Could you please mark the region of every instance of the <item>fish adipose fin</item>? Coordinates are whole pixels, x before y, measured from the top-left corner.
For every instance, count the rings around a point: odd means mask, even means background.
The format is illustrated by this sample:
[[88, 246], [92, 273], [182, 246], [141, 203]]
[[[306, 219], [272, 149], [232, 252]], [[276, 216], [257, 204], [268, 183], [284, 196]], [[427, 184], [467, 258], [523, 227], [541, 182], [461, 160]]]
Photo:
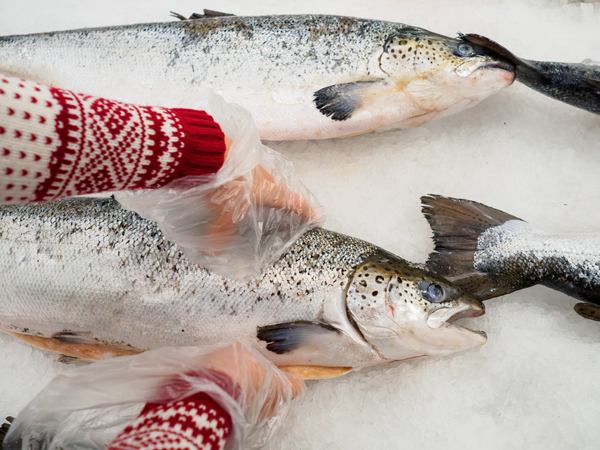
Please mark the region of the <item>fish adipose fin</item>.
[[328, 86], [319, 90], [314, 93], [314, 102], [318, 110], [323, 114], [333, 120], [340, 121], [348, 119], [361, 106], [364, 90], [376, 83], [383, 81], [377, 80], [375, 81], [360, 81]]
[[272, 325], [261, 327], [257, 327], [257, 336], [259, 340], [267, 342], [267, 349], [272, 352], [278, 354], [285, 354], [303, 348], [308, 348], [322, 346], [332, 339], [336, 340], [340, 338], [342, 334], [338, 329], [330, 325], [318, 322], [304, 321], [292, 322]]
[[481, 234], [490, 228], [498, 226], [510, 220], [522, 220], [501, 211], [476, 202], [461, 199], [449, 198], [437, 195], [421, 196], [422, 211], [431, 226], [434, 236], [435, 249], [429, 256], [427, 266], [435, 273], [458, 285], [467, 292], [481, 300], [497, 297], [515, 291], [516, 287], [500, 286], [488, 277], [486, 273], [481, 272], [474, 267], [475, 253], [478, 249], [478, 240]]

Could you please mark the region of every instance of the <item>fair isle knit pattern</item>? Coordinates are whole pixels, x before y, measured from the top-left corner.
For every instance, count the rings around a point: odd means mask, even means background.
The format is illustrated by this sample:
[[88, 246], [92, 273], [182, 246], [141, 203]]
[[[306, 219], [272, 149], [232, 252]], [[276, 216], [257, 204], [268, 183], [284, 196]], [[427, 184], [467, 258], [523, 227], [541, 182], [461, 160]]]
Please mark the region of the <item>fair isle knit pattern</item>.
[[9, 76], [0, 76], [0, 203], [19, 203], [49, 200], [75, 195], [127, 189], [154, 188], [162, 186], [176, 178], [187, 175], [200, 175], [217, 172], [223, 163], [225, 150], [224, 136], [219, 126], [204, 111], [141, 106], [80, 94]]
[[139, 417], [120, 434], [105, 450], [220, 450], [224, 448], [232, 427], [231, 416], [208, 395], [202, 392], [193, 395], [181, 401], [165, 404], [146, 404]]

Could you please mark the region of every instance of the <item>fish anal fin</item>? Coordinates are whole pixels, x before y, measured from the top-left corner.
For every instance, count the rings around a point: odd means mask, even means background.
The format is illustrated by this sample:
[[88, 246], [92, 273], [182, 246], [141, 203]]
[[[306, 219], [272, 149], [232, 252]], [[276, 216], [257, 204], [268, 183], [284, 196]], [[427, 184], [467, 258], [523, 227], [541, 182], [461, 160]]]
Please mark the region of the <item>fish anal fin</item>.
[[259, 340], [267, 342], [267, 350], [280, 355], [290, 353], [296, 350], [309, 350], [332, 344], [340, 338], [342, 334], [338, 329], [330, 325], [324, 323], [307, 321], [298, 321], [272, 325], [257, 328], [257, 336]]
[[324, 115], [331, 118], [332, 120], [341, 121], [349, 119], [353, 114], [361, 105], [364, 100], [368, 90], [376, 84], [382, 82], [382, 79], [368, 81], [359, 81], [328, 86], [316, 91], [313, 98], [315, 105], [320, 112]]
[[104, 344], [96, 341], [85, 343], [70, 342], [62, 338], [60, 339], [36, 336], [5, 330], [1, 330], [30, 344], [46, 350], [60, 353], [67, 356], [93, 360], [100, 360], [118, 356], [132, 355], [140, 353], [144, 350], [138, 349], [124, 345], [112, 344]]
[[577, 303], [574, 307], [575, 312], [582, 317], [587, 319], [596, 321], [600, 321], [600, 307], [598, 306], [587, 303]]
[[351, 367], [335, 367], [319, 366], [297, 365], [285, 365], [283, 366], [278, 366], [279, 369], [297, 376], [303, 379], [323, 379], [337, 377], [345, 374], [354, 369]]

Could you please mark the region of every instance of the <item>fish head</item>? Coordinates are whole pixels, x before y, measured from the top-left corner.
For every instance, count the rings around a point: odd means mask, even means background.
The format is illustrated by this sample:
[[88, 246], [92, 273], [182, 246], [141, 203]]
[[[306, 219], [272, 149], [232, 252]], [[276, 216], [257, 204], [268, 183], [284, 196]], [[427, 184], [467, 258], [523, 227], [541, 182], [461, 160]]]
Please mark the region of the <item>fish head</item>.
[[482, 315], [485, 310], [482, 302], [465, 293], [451, 283], [424, 270], [417, 268], [391, 254], [383, 253], [370, 259], [358, 267], [353, 274], [346, 293], [346, 304], [350, 321], [360, 332], [369, 345], [384, 358], [390, 360], [400, 360], [423, 356], [445, 355], [455, 351], [483, 345], [487, 339], [485, 333], [468, 329], [450, 322], [463, 317], [474, 317]]
[[406, 27], [389, 37], [384, 45], [383, 52], [379, 58], [379, 66], [399, 88], [410, 94], [412, 98], [418, 102], [435, 102], [438, 108], [450, 103], [468, 99], [477, 102], [513, 82], [515, 78], [515, 68], [508, 60], [484, 47], [433, 33], [423, 29], [412, 27]]

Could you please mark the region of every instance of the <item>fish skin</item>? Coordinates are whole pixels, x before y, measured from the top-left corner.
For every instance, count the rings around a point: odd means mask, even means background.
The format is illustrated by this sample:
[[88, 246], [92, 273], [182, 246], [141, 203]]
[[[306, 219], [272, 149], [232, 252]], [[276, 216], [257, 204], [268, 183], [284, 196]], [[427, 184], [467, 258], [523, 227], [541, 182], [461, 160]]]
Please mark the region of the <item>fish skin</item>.
[[[412, 314], [423, 309], [423, 322], [431, 320], [445, 322], [435, 330], [423, 325], [430, 336], [445, 335], [450, 341], [436, 346], [428, 343], [398, 350], [398, 344], [392, 345], [395, 359], [433, 354], [447, 354], [454, 349], [453, 336], [468, 346], [483, 345], [486, 337], [446, 322], [455, 314], [482, 315], [483, 306], [450, 287], [443, 289], [451, 294], [447, 301], [433, 305], [410, 295], [410, 273], [416, 273], [422, 283], [426, 273], [371, 244], [327, 230], [317, 229], [306, 232], [268, 272], [247, 282], [226, 279], [189, 262], [177, 246], [165, 240], [155, 224], [121, 208], [113, 199], [80, 198], [48, 203], [0, 207], [0, 330], [73, 343], [125, 346], [134, 351], [161, 347], [214, 344], [243, 339], [257, 346], [270, 360], [279, 365], [307, 365], [333, 367], [361, 367], [390, 361], [388, 349], [379, 350], [364, 339], [362, 333], [377, 331], [366, 314], [377, 315], [377, 306], [368, 307], [364, 301], [366, 290], [370, 289], [368, 303], [384, 296], [381, 274], [401, 273], [405, 288], [406, 306], [396, 305], [396, 315], [401, 307], [416, 308]], [[316, 329], [309, 329], [308, 346], [281, 354], [269, 350], [267, 342], [256, 337], [258, 328], [288, 323], [316, 323]], [[357, 285], [363, 274], [370, 282]], [[373, 294], [374, 285], [382, 295]]]
[[[436, 117], [466, 109], [510, 83], [515, 79], [511, 68], [488, 56], [489, 50], [479, 46], [473, 56], [461, 57], [452, 54], [461, 41], [402, 24], [337, 16], [297, 15], [298, 16], [221, 17], [173, 22], [77, 30], [0, 38], [0, 72], [31, 79], [65, 89], [137, 103], [171, 107], [194, 107], [194, 94], [204, 87], [210, 87], [230, 101], [237, 102], [252, 113], [262, 138], [271, 140], [320, 139], [353, 135], [377, 129], [404, 128], [420, 125]], [[351, 90], [351, 110], [341, 114], [319, 112], [318, 104], [329, 105], [339, 99], [347, 107], [343, 90], [347, 85]], [[342, 92], [336, 97], [321, 99], [317, 93], [330, 86], [339, 86]], [[394, 36], [401, 36], [406, 44], [403, 54], [410, 53], [406, 60], [392, 47]], [[458, 66], [478, 69], [455, 75]], [[417, 55], [417, 46], [422, 46], [423, 54]], [[356, 92], [356, 83], [362, 83], [362, 89]]]
[[596, 233], [578, 234], [552, 234], [542, 231], [522, 220], [501, 211], [473, 201], [433, 195], [422, 197], [423, 211], [434, 233], [435, 249], [429, 256], [427, 266], [435, 273], [446, 278], [480, 300], [485, 300], [538, 284], [555, 289], [580, 300], [600, 305], [600, 235]]

